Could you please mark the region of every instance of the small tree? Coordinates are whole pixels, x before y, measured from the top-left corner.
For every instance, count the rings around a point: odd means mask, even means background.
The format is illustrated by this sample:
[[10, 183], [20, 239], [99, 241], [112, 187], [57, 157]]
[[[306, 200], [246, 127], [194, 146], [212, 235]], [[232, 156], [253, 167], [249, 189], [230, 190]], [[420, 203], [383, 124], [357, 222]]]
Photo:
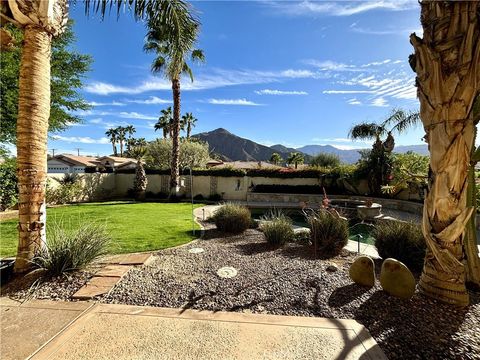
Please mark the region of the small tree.
[[[180, 168], [184, 168], [192, 166], [197, 168], [204, 167], [210, 158], [208, 144], [202, 142], [183, 139], [180, 142], [180, 155], [179, 164]], [[151, 168], [164, 169], [169, 169], [171, 164], [172, 148], [172, 139], [157, 139], [149, 143], [147, 147], [148, 154], [146, 157], [147, 166]]]
[[130, 149], [130, 155], [137, 160], [134, 183], [133, 187], [134, 191], [134, 195], [136, 200], [144, 200], [148, 181], [146, 173], [144, 167], [143, 162], [143, 158], [147, 152], [147, 148], [143, 146], [135, 146]]
[[270, 158], [270, 162], [273, 164], [277, 165], [281, 163], [283, 160], [283, 158], [278, 153], [274, 152], [271, 156]]
[[304, 162], [304, 156], [302, 153], [296, 152], [292, 152], [287, 159], [287, 162], [289, 165], [294, 164], [295, 169], [299, 168], [298, 167], [298, 164], [303, 164]]
[[172, 124], [173, 122], [172, 109], [173, 108], [169, 107], [161, 110], [161, 114], [157, 122], [154, 126], [154, 130], [156, 131], [158, 130], [162, 130], [163, 134], [163, 138], [166, 139], [169, 135], [171, 139], [172, 133]]
[[195, 125], [198, 119], [194, 117], [192, 113], [190, 112], [183, 115], [182, 120], [182, 129], [186, 130], [186, 138], [189, 139], [190, 139], [191, 131], [194, 126], [195, 128]]
[[317, 166], [321, 167], [334, 168], [340, 166], [341, 162], [339, 157], [335, 154], [327, 153], [320, 153], [313, 157], [311, 164], [313, 166]]

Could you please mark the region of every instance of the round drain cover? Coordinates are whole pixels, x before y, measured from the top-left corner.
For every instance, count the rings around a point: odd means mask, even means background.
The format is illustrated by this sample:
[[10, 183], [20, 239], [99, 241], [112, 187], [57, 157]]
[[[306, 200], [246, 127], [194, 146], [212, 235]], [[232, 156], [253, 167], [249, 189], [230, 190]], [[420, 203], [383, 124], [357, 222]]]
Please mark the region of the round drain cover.
[[235, 268], [227, 266], [228, 267], [224, 267], [220, 268], [217, 272], [217, 275], [222, 278], [232, 278], [236, 276], [237, 275], [237, 271]]
[[189, 249], [189, 253], [196, 254], [203, 253], [204, 251], [204, 249], [203, 248], [195, 247], [197, 248], [193, 248]]

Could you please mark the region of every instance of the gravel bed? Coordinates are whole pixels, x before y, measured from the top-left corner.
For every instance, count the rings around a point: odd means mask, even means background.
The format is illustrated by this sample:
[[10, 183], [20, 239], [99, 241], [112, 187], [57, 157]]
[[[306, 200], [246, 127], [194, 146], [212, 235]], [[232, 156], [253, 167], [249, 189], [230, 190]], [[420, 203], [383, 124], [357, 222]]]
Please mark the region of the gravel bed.
[[36, 273], [28, 275], [22, 278], [13, 279], [8, 284], [1, 288], [1, 296], [5, 296], [22, 302], [31, 299], [45, 299], [61, 301], [71, 301], [72, 295], [80, 289], [94, 274], [89, 271], [80, 271], [55, 277], [46, 278], [41, 276], [41, 272], [37, 271]]
[[[367, 289], [351, 282], [348, 275], [348, 269], [356, 254], [345, 252], [336, 258], [328, 260], [313, 259], [307, 248], [292, 244], [279, 249], [272, 249], [264, 242], [262, 234], [253, 229], [240, 236], [227, 237], [210, 228], [203, 239], [183, 247], [160, 251], [150, 265], [133, 269], [118, 283], [108, 297], [104, 297], [101, 301], [111, 303], [168, 307], [179, 307], [221, 311], [229, 311], [337, 318], [353, 318], [365, 325], [389, 359], [480, 359], [480, 293], [471, 293], [471, 306], [467, 309], [458, 309], [427, 298], [417, 293], [411, 300], [401, 300], [390, 296], [383, 292], [378, 282], [374, 288]], [[229, 279], [219, 278], [217, 270], [225, 266], [231, 266], [238, 270], [238, 276]], [[206, 251], [193, 255], [187, 251], [194, 247], [201, 247]], [[337, 272], [325, 270], [332, 262], [338, 266]]]

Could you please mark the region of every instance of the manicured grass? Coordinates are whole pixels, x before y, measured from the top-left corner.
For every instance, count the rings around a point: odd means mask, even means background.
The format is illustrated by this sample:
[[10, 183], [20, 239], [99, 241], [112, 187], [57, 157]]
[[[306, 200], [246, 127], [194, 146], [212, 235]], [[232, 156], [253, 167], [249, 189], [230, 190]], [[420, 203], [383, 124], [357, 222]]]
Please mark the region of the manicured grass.
[[[73, 205], [47, 209], [47, 224], [62, 222], [63, 226], [74, 226], [80, 221], [87, 221], [105, 223], [113, 241], [111, 248], [111, 253], [122, 253], [137, 252], [161, 249], [186, 243], [194, 239], [192, 232], [191, 204], [185, 203], [142, 203], [120, 202], [104, 202]], [[15, 255], [17, 247], [18, 237], [17, 227], [17, 219], [0, 222], [0, 257]], [[195, 223], [195, 229], [199, 231], [199, 226]], [[198, 208], [203, 205], [194, 205]], [[47, 239], [48, 237], [48, 225], [47, 227]]]

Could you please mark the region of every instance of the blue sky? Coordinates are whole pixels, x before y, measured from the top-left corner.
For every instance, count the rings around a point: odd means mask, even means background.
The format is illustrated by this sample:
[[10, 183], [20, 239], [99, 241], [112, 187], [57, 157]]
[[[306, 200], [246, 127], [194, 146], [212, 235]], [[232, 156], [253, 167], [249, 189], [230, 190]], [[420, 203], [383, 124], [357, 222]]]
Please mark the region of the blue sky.
[[[329, 144], [345, 148], [366, 147], [368, 143], [353, 143], [346, 139], [352, 124], [362, 121], [382, 121], [394, 107], [417, 110], [413, 73], [408, 64], [408, 55], [413, 51], [408, 38], [412, 31], [420, 32], [419, 7], [416, 0], [370, 2], [282, 1], [196, 1], [192, 3], [202, 23], [198, 46], [205, 51], [207, 62], [202, 65], [193, 65], [196, 81], [182, 80], [182, 112], [192, 112], [199, 119], [194, 133], [222, 127], [238, 135], [267, 145], [280, 144], [296, 147], [309, 144]], [[82, 2], [69, 11], [75, 21], [76, 49], [94, 56], [93, 68], [85, 80], [84, 96], [93, 106], [91, 111], [80, 113], [84, 123], [50, 137], [49, 147], [61, 152], [73, 152], [76, 147], [84, 154], [106, 154], [112, 151], [104, 132], [108, 127], [131, 124], [137, 128], [137, 136], [152, 139], [162, 135], [152, 130], [161, 109], [171, 105], [170, 83], [162, 77], [151, 75], [150, 66], [153, 56], [142, 51], [145, 33], [144, 24], [135, 22], [129, 13], [121, 14], [119, 20], [113, 13], [102, 22], [98, 18], [85, 16]], [[396, 139], [398, 144], [421, 144], [422, 130], [418, 129]]]

